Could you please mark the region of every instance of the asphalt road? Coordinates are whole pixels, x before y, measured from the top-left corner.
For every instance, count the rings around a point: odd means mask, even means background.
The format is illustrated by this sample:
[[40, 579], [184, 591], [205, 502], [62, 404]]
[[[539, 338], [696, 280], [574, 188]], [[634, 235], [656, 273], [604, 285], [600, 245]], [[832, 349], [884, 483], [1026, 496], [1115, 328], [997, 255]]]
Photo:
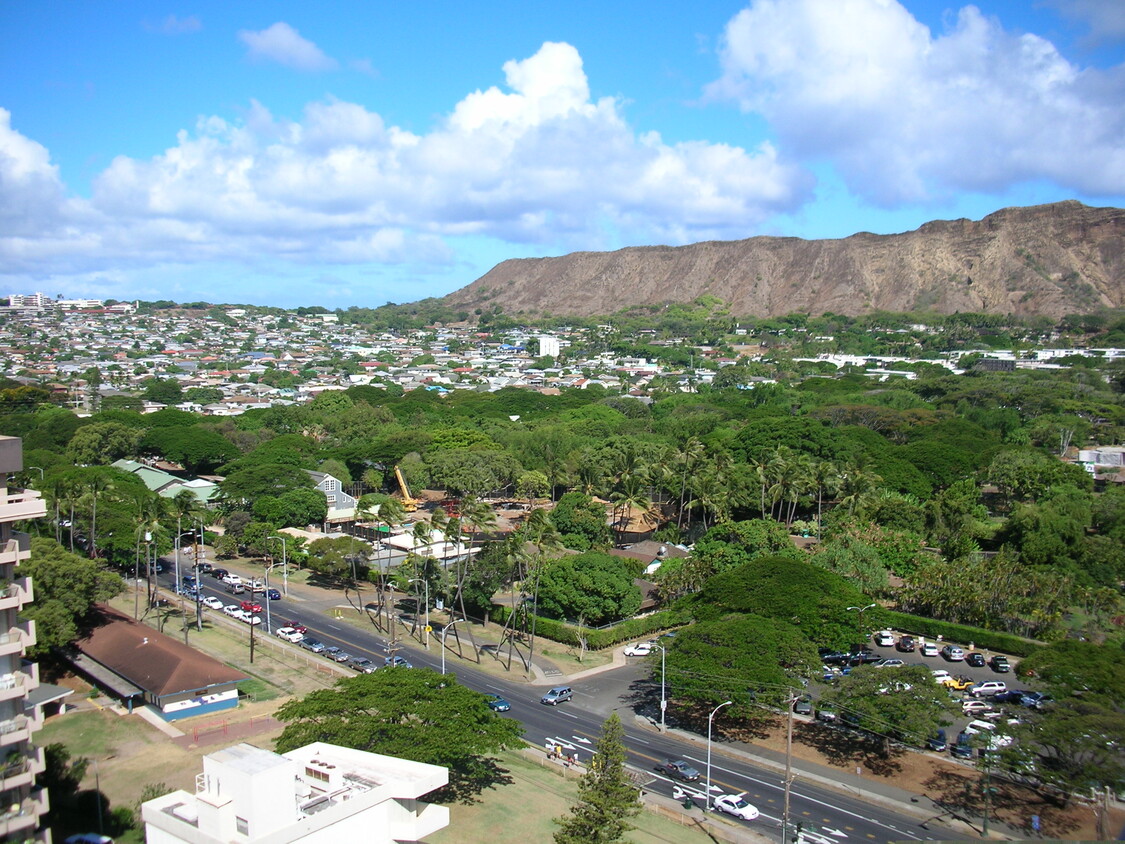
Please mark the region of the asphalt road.
[[[624, 725], [629, 759], [645, 789], [672, 797], [685, 792], [703, 806], [706, 789], [706, 743], [685, 740], [674, 733], [661, 733], [636, 726], [637, 686], [648, 669], [633, 664], [572, 683], [574, 700], [552, 707], [539, 703], [546, 687], [504, 680], [459, 663], [454, 671], [452, 655], [447, 653], [447, 672], [454, 673], [462, 684], [479, 691], [498, 693], [513, 706], [507, 714], [524, 724], [526, 740], [542, 748], [549, 741], [587, 762], [608, 711], [617, 709]], [[917, 818], [889, 810], [863, 797], [821, 787], [796, 777], [791, 786], [790, 819], [817, 826], [825, 840], [859, 839], [874, 842], [957, 838], [949, 828], [922, 829]], [[784, 786], [782, 774], [773, 768], [754, 764], [738, 755], [726, 753], [721, 743], [712, 743], [711, 777], [712, 795], [743, 792], [762, 814], [755, 822], [741, 822], [768, 836], [780, 836]], [[309, 635], [354, 655], [366, 655], [381, 666], [388, 651], [386, 638], [325, 616], [310, 604], [284, 599], [269, 602], [273, 630], [296, 617], [309, 628]], [[441, 670], [440, 646], [435, 635], [429, 652], [413, 642], [398, 642], [396, 652], [415, 665]], [[654, 771], [655, 766], [666, 759], [684, 759], [701, 772], [700, 782], [678, 783]], [[250, 595], [229, 595], [221, 583], [206, 575], [201, 580], [204, 593], [234, 604]], [[167, 564], [160, 583], [169, 589], [174, 583], [174, 573]]]

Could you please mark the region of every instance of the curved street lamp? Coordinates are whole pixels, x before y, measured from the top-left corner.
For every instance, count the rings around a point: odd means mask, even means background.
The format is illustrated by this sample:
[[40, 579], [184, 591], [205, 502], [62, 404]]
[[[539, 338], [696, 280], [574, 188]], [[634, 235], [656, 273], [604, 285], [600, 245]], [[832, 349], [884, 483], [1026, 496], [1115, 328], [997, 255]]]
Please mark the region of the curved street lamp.
[[705, 807], [709, 811], [712, 806], [711, 783], [711, 749], [713, 720], [716, 714], [720, 709], [733, 703], [733, 701], [729, 700], [718, 705], [710, 714], [708, 718], [707, 754], [706, 775], [706, 784]]

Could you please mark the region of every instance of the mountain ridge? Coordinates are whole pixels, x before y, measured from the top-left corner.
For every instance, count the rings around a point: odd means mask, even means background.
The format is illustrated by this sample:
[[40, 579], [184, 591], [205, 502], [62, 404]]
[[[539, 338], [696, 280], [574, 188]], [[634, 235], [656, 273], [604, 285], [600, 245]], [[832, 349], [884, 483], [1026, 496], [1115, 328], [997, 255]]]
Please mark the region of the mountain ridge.
[[1067, 314], [1125, 307], [1125, 210], [1113, 207], [1097, 208], [1069, 200], [1045, 205], [1003, 208], [977, 221], [966, 219], [928, 221], [912, 231], [888, 235], [860, 232], [838, 239], [810, 240], [794, 237], [757, 236], [738, 241], [707, 241], [681, 246], [636, 246], [609, 252], [577, 252], [557, 257], [513, 259], [501, 262], [479, 279], [442, 299], [451, 306], [466, 308], [500, 305], [506, 314], [595, 316], [633, 307], [689, 302], [706, 295], [726, 301], [735, 316], [771, 317], [797, 312], [857, 315], [873, 311], [972, 311], [1058, 318]]

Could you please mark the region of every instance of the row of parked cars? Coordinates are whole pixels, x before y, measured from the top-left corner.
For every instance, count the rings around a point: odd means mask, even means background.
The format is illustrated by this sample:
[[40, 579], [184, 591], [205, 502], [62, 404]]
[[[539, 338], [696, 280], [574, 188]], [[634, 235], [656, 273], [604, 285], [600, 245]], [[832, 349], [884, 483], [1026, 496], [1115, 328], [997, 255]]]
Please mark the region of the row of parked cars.
[[[275, 632], [276, 636], [313, 653], [321, 655], [333, 661], [347, 666], [360, 673], [373, 673], [379, 666], [367, 657], [360, 655], [352, 655], [337, 646], [329, 646], [309, 635], [305, 626], [295, 622], [291, 622], [285, 626], [278, 628]], [[384, 661], [384, 667], [395, 667], [412, 668], [412, 664], [402, 656], [387, 656]]]

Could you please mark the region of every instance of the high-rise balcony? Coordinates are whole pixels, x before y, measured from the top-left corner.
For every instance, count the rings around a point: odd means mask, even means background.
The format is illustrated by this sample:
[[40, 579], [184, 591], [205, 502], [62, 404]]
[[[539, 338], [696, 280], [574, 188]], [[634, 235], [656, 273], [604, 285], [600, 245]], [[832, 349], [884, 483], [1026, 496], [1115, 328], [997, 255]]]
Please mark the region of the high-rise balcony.
[[38, 491], [22, 489], [10, 490], [0, 496], [0, 522], [11, 522], [29, 519], [42, 518], [46, 516], [46, 505]]
[[9, 837], [14, 834], [26, 830], [32, 830], [38, 825], [40, 817], [46, 812], [49, 805], [46, 789], [38, 789], [29, 797], [19, 802], [6, 806], [0, 806], [0, 837]]
[[10, 673], [0, 674], [0, 702], [23, 697], [39, 686], [37, 665], [33, 664], [29, 669], [14, 671]]
[[7, 791], [33, 785], [36, 776], [45, 770], [45, 759], [43, 749], [38, 747], [31, 747], [25, 752], [13, 750], [0, 762], [0, 790]]
[[27, 533], [15, 531], [8, 540], [0, 544], [0, 567], [21, 562], [30, 557], [30, 538]]
[[36, 643], [35, 626], [34, 620], [25, 620], [9, 628], [7, 632], [0, 635], [0, 656], [24, 653], [25, 649], [31, 647]]
[[11, 609], [19, 610], [26, 605], [32, 603], [34, 599], [32, 587], [32, 581], [30, 576], [13, 580], [7, 584], [0, 578], [0, 611]]

